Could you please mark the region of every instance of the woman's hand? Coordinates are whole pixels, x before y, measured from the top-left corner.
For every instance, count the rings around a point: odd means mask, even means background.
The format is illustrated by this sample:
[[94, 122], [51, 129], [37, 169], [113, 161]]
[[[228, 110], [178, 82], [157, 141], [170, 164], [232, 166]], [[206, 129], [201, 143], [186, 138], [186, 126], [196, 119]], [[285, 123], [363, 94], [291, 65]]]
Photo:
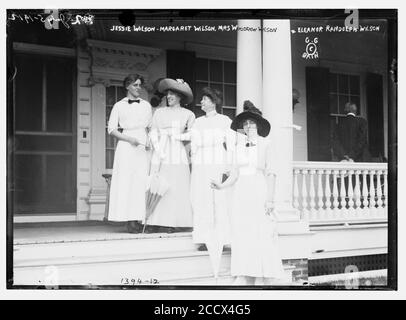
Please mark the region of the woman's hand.
[[137, 141], [139, 140], [133, 137], [129, 137], [128, 142], [132, 145], [136, 147], [141, 144], [139, 143], [141, 142]]
[[211, 180], [210, 184], [212, 189], [221, 190], [223, 188], [222, 183], [220, 183], [214, 180]]

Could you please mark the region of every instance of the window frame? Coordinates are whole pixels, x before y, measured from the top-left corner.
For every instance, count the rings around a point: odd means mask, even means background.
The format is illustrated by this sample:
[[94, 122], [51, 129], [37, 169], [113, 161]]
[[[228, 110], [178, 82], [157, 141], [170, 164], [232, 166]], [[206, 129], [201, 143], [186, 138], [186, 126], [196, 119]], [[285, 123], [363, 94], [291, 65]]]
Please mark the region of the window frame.
[[[202, 83], [207, 84], [208, 88], [209, 87], [213, 84], [214, 85], [221, 85], [222, 87], [223, 101], [225, 100], [225, 86], [228, 85], [235, 86], [235, 90], [237, 90], [237, 84], [236, 80], [235, 83], [231, 82], [225, 82], [225, 68], [224, 66], [225, 62], [230, 62], [235, 64], [235, 68], [237, 72], [237, 68], [236, 61], [232, 60], [229, 60], [221, 58], [197, 56], [196, 59], [208, 60], [207, 61], [207, 80], [201, 79], [198, 78], [198, 75], [196, 71], [196, 75], [195, 84]], [[211, 81], [210, 78], [210, 61], [221, 61], [222, 67], [222, 80], [224, 80], [220, 82], [218, 81]], [[237, 106], [227, 105], [224, 104], [222, 107], [221, 113], [224, 114], [223, 109], [234, 110], [236, 115], [237, 110]], [[196, 102], [195, 106], [200, 107], [201, 107], [201, 105], [200, 101], [196, 101]], [[238, 97], [235, 97], [235, 101], [236, 99]]]
[[[110, 115], [112, 110], [115, 103], [121, 99], [122, 98], [118, 98], [119, 94], [118, 92], [119, 88], [123, 85], [117, 84], [118, 85], [112, 84], [109, 88], [114, 87], [114, 101], [115, 101], [112, 105], [108, 104], [108, 87], [107, 89], [106, 87], [105, 102], [105, 121], [104, 125], [105, 129], [105, 133], [106, 137], [104, 145], [105, 163], [105, 169], [108, 170], [112, 170], [113, 168], [114, 158], [115, 152], [116, 146], [117, 148], [118, 139], [112, 136], [111, 135], [113, 142], [114, 147], [110, 147], [107, 145], [108, 141], [108, 131], [107, 133], [108, 125], [109, 118], [108, 116], [107, 118], [108, 111], [109, 109], [109, 117]], [[107, 157], [108, 152], [111, 152], [112, 154], [111, 158], [112, 162], [111, 163], [111, 167], [109, 167], [108, 160], [108, 155]]]
[[[329, 70], [329, 76], [335, 75], [337, 82], [337, 86], [334, 91], [329, 87], [329, 97], [334, 94], [338, 98], [344, 94], [348, 99], [349, 101], [351, 97], [359, 97], [359, 102], [357, 106], [358, 108], [358, 115], [363, 115], [363, 100], [364, 100], [362, 84], [363, 84], [363, 75], [358, 73], [354, 73], [343, 71], [333, 70]], [[359, 94], [351, 94], [350, 85], [348, 80], [348, 92], [342, 94], [339, 89], [339, 84], [338, 80], [340, 76], [346, 76], [348, 79], [352, 76], [359, 76]], [[343, 113], [340, 113], [339, 108], [339, 101], [336, 107], [337, 107], [337, 113], [331, 113], [331, 105], [329, 102], [330, 113], [329, 111], [330, 117], [334, 117], [335, 123], [338, 124], [338, 118], [347, 116]]]

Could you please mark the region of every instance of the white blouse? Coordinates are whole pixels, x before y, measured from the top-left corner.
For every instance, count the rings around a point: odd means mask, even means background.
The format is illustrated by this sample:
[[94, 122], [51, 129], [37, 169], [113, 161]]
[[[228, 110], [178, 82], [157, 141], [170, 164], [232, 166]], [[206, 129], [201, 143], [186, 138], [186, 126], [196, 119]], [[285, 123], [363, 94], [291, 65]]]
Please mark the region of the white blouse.
[[140, 142], [145, 144], [147, 139], [146, 128], [151, 127], [152, 113], [152, 108], [149, 102], [142, 99], [141, 98], [139, 103], [135, 102], [130, 104], [127, 97], [126, 97], [114, 104], [108, 123], [108, 130], [107, 128], [109, 134], [120, 126], [123, 130], [123, 134], [126, 134], [138, 138]]

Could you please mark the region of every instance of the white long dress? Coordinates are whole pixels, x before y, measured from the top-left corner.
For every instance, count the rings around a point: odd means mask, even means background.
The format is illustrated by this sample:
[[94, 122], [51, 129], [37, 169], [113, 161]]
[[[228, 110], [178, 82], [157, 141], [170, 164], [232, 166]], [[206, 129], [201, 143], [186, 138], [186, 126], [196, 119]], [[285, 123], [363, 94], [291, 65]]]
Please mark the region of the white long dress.
[[284, 273], [278, 245], [278, 237], [275, 218], [266, 215], [265, 204], [267, 197], [267, 186], [266, 175], [271, 169], [269, 158], [269, 146], [266, 139], [259, 137], [256, 145], [247, 147], [245, 144], [241, 144], [237, 147], [236, 156], [236, 165], [239, 171], [239, 177], [234, 186], [232, 215], [231, 219], [232, 223], [231, 244], [232, 249], [231, 258], [231, 274], [234, 276], [241, 276], [264, 277], [281, 279], [284, 277]]
[[[235, 132], [230, 129], [231, 119], [225, 115], [219, 114], [204, 116], [197, 118], [192, 129], [192, 138], [191, 142], [192, 156], [191, 191], [191, 200], [193, 211], [193, 243], [206, 243], [215, 228], [221, 237], [223, 244], [230, 244], [230, 223], [228, 210], [230, 202], [227, 198], [228, 194], [228, 190], [215, 190], [210, 187], [211, 180], [222, 181], [222, 176], [230, 168]], [[223, 146], [226, 142], [227, 150]]]
[[[117, 144], [114, 159], [110, 192], [108, 219], [112, 221], [124, 221], [143, 220], [145, 216], [145, 198], [146, 180], [149, 168], [148, 154], [143, 145], [135, 146], [125, 141], [120, 140]], [[120, 125], [123, 130], [123, 134], [137, 138], [142, 144], [146, 144], [147, 140], [147, 135], [146, 128], [150, 125], [152, 116], [151, 105], [146, 101], [141, 99], [139, 103], [128, 104], [128, 98], [126, 97], [119, 101], [113, 106], [108, 123], [108, 132], [110, 133]]]
[[165, 156], [160, 165], [157, 162], [157, 157], [156, 152], [152, 155], [151, 168], [151, 172], [155, 171], [159, 166], [159, 175], [166, 179], [169, 185], [169, 189], [160, 200], [154, 211], [147, 221], [148, 225], [171, 227], [192, 227], [192, 209], [190, 201], [190, 171], [189, 160], [184, 143], [178, 140], [172, 139], [166, 136], [170, 132], [173, 134], [182, 134], [191, 129], [195, 119], [194, 113], [187, 109], [182, 107], [164, 107], [156, 110], [152, 118], [151, 136], [158, 137], [160, 146]]

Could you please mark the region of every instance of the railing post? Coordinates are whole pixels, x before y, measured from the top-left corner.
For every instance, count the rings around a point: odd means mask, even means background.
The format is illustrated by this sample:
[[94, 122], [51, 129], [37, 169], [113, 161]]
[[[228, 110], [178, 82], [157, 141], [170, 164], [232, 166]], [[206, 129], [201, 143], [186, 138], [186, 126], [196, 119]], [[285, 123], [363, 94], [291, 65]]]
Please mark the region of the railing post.
[[380, 170], [378, 170], [376, 175], [377, 179], [377, 193], [376, 191], [377, 199], [377, 214], [380, 218], [383, 214], [383, 209], [382, 207], [383, 203], [382, 198], [382, 194], [381, 177], [382, 171]]
[[308, 196], [306, 182], [306, 177], [308, 170], [304, 169], [300, 171], [302, 171], [302, 206], [303, 218], [308, 221], [309, 219], [308, 204], [307, 198]]
[[362, 194], [362, 206], [363, 206], [362, 210], [364, 215], [367, 216], [369, 204], [368, 197], [368, 191], [367, 178], [368, 170], [363, 170], [362, 173], [363, 177]]
[[375, 197], [375, 191], [374, 176], [375, 170], [370, 170], [369, 173], [370, 180], [369, 193], [369, 216], [373, 217], [374, 216], [375, 216], [376, 211], [375, 204], [376, 206]]
[[331, 171], [332, 170], [325, 170], [325, 199], [326, 213], [327, 219], [331, 219], [332, 218], [332, 214], [331, 205], [332, 205], [331, 200], [330, 180]]
[[347, 218], [346, 195], [345, 180], [345, 176], [346, 170], [340, 170], [340, 206], [341, 212], [340, 217]]
[[337, 170], [333, 170], [333, 207], [334, 217], [335, 219], [339, 218], [339, 203], [338, 199], [339, 195], [337, 181], [337, 176], [339, 173], [339, 171]]
[[355, 215], [358, 219], [361, 215], [361, 211], [362, 213], [361, 206], [361, 198], [360, 181], [359, 176], [361, 173], [361, 171], [360, 170], [356, 170], [355, 173], [355, 183], [354, 196], [356, 209], [355, 210]]
[[353, 195], [354, 197], [352, 178], [354, 172], [353, 170], [349, 170], [348, 173], [348, 192], [347, 190], [348, 198], [348, 217], [349, 217], [353, 218], [355, 214], [354, 205], [354, 200]]
[[310, 220], [314, 220], [318, 217], [316, 217], [316, 212], [317, 214], [315, 207], [316, 203], [315, 202], [315, 195], [314, 178], [315, 170], [310, 170], [310, 188], [309, 193], [310, 199], [309, 203], [310, 207]]
[[318, 200], [317, 204], [318, 208], [318, 219], [319, 219], [323, 220], [326, 219], [325, 214], [323, 198], [323, 194], [322, 177], [323, 171], [324, 170], [321, 169], [317, 170], [318, 179], [317, 186], [317, 194]]
[[295, 209], [299, 210], [299, 196], [298, 179], [298, 175], [300, 172], [300, 170], [296, 169], [294, 171], [294, 182], [293, 199], [293, 205]]

